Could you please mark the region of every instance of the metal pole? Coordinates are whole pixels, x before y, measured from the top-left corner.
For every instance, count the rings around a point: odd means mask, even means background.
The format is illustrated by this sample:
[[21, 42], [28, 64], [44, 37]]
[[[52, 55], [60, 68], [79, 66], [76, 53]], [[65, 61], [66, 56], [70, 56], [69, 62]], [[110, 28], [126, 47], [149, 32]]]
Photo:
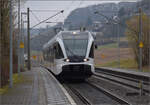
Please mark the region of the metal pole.
[[[2, 50], [1, 46], [2, 48], [1, 44], [3, 43], [0, 42], [0, 89], [1, 87], [1, 78], [2, 74], [1, 76], [2, 72], [1, 74], [2, 70], [1, 71], [2, 67], [1, 69], [1, 64], [2, 62], [1, 61], [2, 57], [1, 59], [2, 55], [1, 52], [2, 54]], [[1, 16], [2, 10], [1, 12], [2, 5], [1, 4], [2, 4], [0, 0], [0, 41], [2, 40], [1, 37], [2, 39], [1, 26]]]
[[[144, 43], [142, 41], [142, 10], [140, 7], [139, 9], [139, 71], [143, 72], [142, 71], [142, 46], [140, 46], [140, 44]], [[140, 82], [140, 95], [144, 94], [143, 93], [143, 88], [142, 90], [143, 84], [141, 80]]]
[[[149, 63], [148, 68], [149, 68], [148, 72], [150, 72], [150, 19], [148, 19], [148, 34], [149, 38], [148, 36], [149, 40], [148, 38], [149, 44], [148, 42], [149, 48], [148, 46], [149, 50]], [[150, 7], [150, 2], [148, 3], [149, 5], [149, 9]], [[150, 10], [148, 14], [150, 15]]]
[[12, 37], [13, 39], [12, 32], [12, 0], [8, 1], [11, 3], [9, 3], [10, 5], [9, 9], [10, 7], [9, 13], [10, 11], [9, 16], [9, 20], [10, 24], [9, 22], [10, 28], [9, 26], [10, 29], [9, 30], [10, 44], [10, 67], [9, 76], [10, 84], [9, 85], [11, 89], [13, 86], [13, 77], [12, 79], [13, 71], [13, 44]]
[[[23, 48], [20, 48], [20, 53], [21, 51], [20, 55], [21, 53], [20, 59], [21, 65], [21, 69], [23, 69]], [[21, 39], [21, 42], [23, 42], [22, 39], [23, 34], [22, 31], [22, 26], [23, 22], [22, 24], [23, 20], [22, 17], [23, 19], [23, 13], [21, 13], [21, 31], [20, 35]]]
[[[120, 30], [119, 26], [120, 20], [118, 16], [118, 13], [117, 15], [117, 21], [116, 19], [117, 23], [118, 31], [117, 30], [118, 38], [118, 66], [120, 69], [120, 32], [119, 28]], [[117, 11], [119, 11], [119, 8], [117, 8]]]
[[27, 37], [28, 47], [28, 70], [32, 69], [31, 68], [30, 55], [30, 16], [29, 12], [30, 12], [29, 8], [27, 8], [27, 22], [28, 20], [27, 28], [27, 32], [28, 36], [27, 34], [28, 39]]
[[[148, 30], [149, 38], [149, 72], [150, 70], [150, 30]], [[148, 25], [148, 29], [150, 29], [150, 20], [149, 18]], [[150, 7], [150, 3], [149, 1], [149, 5]], [[150, 12], [149, 13], [150, 15]]]
[[24, 59], [24, 55], [25, 51], [24, 53], [25, 46], [24, 35], [24, 22], [23, 20], [22, 32], [23, 41], [24, 45], [23, 52], [23, 69], [24, 67], [24, 62], [25, 64]]
[[18, 74], [20, 74], [20, 0], [18, 0]]
[[119, 33], [120, 35], [119, 28], [119, 24], [117, 24], [118, 30], [117, 32], [118, 36], [118, 66], [120, 69], [120, 37]]

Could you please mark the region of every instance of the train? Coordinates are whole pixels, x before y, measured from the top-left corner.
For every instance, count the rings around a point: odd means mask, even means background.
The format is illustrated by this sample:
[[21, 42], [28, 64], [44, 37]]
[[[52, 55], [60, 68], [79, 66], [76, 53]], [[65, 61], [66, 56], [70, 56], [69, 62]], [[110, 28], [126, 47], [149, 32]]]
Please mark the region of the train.
[[92, 32], [86, 31], [62, 31], [60, 32], [43, 46], [43, 50], [44, 66], [46, 66], [56, 77], [66, 79], [80, 79], [84, 80], [92, 76], [95, 71], [94, 64], [94, 50], [95, 48], [94, 39], [91, 33]]

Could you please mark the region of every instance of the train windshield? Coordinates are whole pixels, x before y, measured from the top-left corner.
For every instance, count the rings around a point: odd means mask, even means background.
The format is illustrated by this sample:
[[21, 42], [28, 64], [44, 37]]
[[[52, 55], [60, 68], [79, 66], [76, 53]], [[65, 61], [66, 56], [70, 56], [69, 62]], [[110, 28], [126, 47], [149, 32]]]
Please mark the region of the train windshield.
[[66, 50], [66, 52], [68, 56], [78, 56], [85, 57], [86, 53], [88, 40], [84, 39], [66, 39], [65, 38], [64, 43]]
[[80, 34], [82, 33], [74, 35], [72, 34], [70, 34], [66, 35], [68, 34], [63, 35], [64, 47], [65, 45], [66, 52], [68, 57], [85, 57], [86, 55], [87, 48], [88, 42], [88, 34]]

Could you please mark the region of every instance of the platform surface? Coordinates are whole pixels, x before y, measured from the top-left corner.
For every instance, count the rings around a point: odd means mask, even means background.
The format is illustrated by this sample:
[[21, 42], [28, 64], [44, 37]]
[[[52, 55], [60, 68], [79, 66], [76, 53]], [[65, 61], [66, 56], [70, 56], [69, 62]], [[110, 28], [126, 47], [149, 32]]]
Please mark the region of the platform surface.
[[33, 67], [31, 71], [26, 71], [21, 73], [21, 76], [23, 76], [24, 80], [23, 82], [16, 84], [14, 84], [13, 88], [9, 89], [8, 90], [6, 93], [0, 95], [0, 105], [76, 105], [76, 103], [74, 101], [64, 88], [59, 83], [53, 76], [52, 74], [45, 69], [41, 67]]

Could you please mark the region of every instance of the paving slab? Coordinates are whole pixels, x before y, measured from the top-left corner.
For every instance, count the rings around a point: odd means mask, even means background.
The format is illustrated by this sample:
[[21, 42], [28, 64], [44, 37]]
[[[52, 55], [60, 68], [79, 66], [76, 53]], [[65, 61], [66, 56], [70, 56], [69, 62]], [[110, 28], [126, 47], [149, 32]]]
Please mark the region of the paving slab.
[[50, 72], [43, 68], [44, 69], [40, 69], [40, 71], [44, 80], [45, 87], [46, 93], [48, 93], [47, 95], [48, 105], [76, 105], [76, 104], [69, 94], [68, 93], [63, 87], [54, 77]]
[[20, 74], [24, 77], [25, 77], [23, 83], [19, 83], [19, 84], [13, 86], [13, 88], [9, 89], [8, 92], [2, 95], [0, 95], [1, 96], [0, 105], [26, 105], [24, 104], [29, 105], [31, 104], [31, 99], [33, 87], [34, 80], [33, 76], [33, 72], [32, 71], [28, 71]]
[[24, 81], [13, 86], [13, 88], [9, 89], [8, 92], [2, 95], [0, 95], [0, 105], [76, 105], [74, 101], [71, 97], [61, 85], [53, 76], [52, 74], [45, 69], [40, 67], [33, 67], [31, 71], [26, 71], [21, 73], [21, 74], [23, 77]]

